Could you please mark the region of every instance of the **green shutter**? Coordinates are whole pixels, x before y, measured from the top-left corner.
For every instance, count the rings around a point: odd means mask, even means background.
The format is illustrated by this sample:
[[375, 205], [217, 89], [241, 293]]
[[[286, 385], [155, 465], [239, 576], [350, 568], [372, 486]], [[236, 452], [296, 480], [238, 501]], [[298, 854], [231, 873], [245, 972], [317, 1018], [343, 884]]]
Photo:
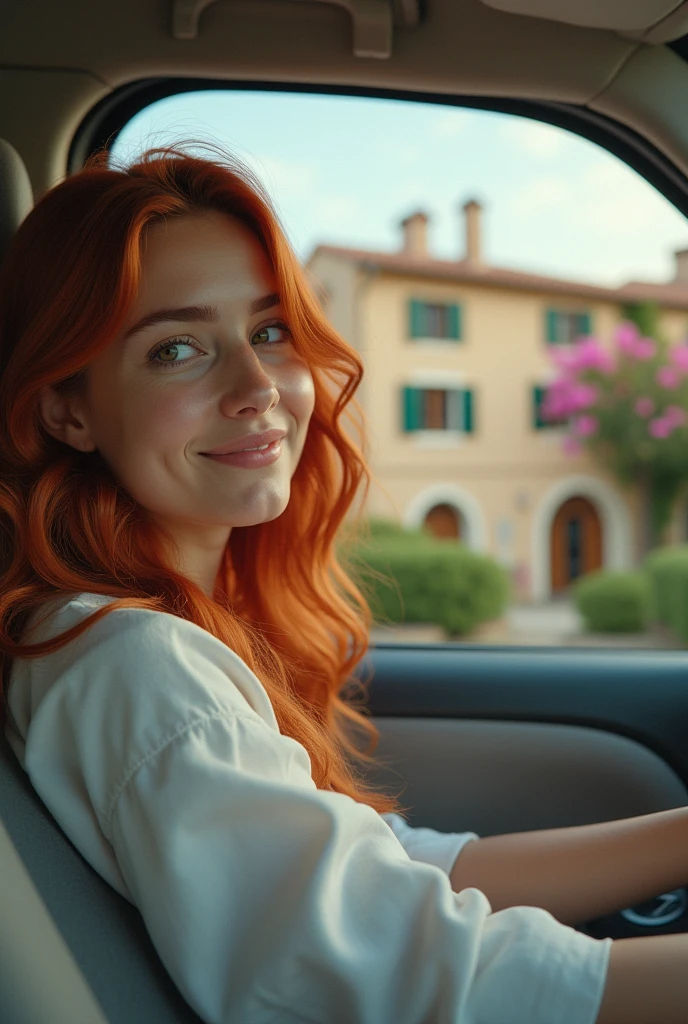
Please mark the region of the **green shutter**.
[[405, 432], [421, 429], [422, 425], [423, 395], [422, 389], [411, 387], [403, 387], [403, 406], [404, 428]]
[[588, 336], [592, 334], [592, 322], [590, 313], [585, 312], [578, 315], [577, 331], [579, 336]]
[[542, 418], [542, 404], [545, 396], [546, 388], [541, 386], [534, 386], [532, 390], [533, 406], [533, 424], [536, 429], [541, 429], [547, 426], [547, 422]]
[[463, 415], [463, 428], [466, 433], [470, 433], [474, 432], [474, 389], [464, 389]]
[[548, 309], [546, 312], [546, 339], [548, 343], [557, 343], [557, 324], [558, 316], [556, 310]]
[[425, 337], [425, 331], [424, 303], [413, 299], [409, 301], [409, 336], [412, 338]]
[[448, 338], [453, 339], [460, 340], [462, 335], [461, 326], [461, 307], [455, 303], [448, 306]]
[[463, 410], [463, 393], [461, 389], [446, 389], [446, 430], [461, 431], [463, 428], [464, 417]]

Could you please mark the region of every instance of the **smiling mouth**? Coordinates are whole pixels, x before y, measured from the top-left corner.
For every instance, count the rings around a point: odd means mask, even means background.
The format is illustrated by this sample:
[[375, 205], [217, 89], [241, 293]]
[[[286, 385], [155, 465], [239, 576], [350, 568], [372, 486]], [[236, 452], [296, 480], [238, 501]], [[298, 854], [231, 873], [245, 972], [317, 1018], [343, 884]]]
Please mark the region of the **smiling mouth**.
[[257, 448], [244, 449], [222, 454], [200, 453], [217, 462], [247, 468], [257, 468], [275, 463], [281, 455], [283, 438], [279, 438], [272, 442]]

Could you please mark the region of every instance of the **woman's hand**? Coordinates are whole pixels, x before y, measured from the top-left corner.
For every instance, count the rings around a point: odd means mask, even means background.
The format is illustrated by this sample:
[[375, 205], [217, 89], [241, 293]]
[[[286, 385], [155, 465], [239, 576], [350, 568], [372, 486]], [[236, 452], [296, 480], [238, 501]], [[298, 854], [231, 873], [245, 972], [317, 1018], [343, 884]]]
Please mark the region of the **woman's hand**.
[[560, 922], [574, 926], [626, 908], [688, 884], [688, 808], [684, 807], [635, 817], [588, 825], [491, 836], [469, 842], [459, 854], [450, 873], [450, 879], [455, 893], [471, 886], [486, 894], [494, 912], [515, 905], [538, 906], [548, 911]]

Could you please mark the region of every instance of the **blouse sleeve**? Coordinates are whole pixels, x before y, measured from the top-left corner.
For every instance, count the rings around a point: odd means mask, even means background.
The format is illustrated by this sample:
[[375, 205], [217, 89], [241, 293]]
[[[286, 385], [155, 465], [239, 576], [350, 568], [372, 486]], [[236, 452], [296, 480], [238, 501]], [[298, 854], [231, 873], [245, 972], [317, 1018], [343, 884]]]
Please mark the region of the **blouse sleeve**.
[[[51, 689], [31, 724], [48, 760], [26, 748], [33, 783], [57, 816], [69, 824], [68, 800], [89, 803], [164, 965], [187, 1001], [207, 1024], [421, 1024], [425, 1021], [527, 1024], [594, 1024], [602, 998], [612, 939], [596, 940], [558, 922], [544, 909], [517, 906], [493, 913], [485, 895], [474, 887], [453, 894], [447, 875], [435, 865], [412, 860], [376, 811], [346, 796], [316, 789], [306, 748], [281, 733], [234, 690], [230, 666], [192, 623], [160, 623], [171, 616], [147, 612], [143, 637], [133, 627], [83, 651]], [[176, 709], [176, 725], [165, 729]], [[67, 743], [55, 731], [67, 730]]]
[[394, 813], [384, 813], [380, 816], [389, 826], [412, 860], [435, 865], [449, 876], [458, 855], [467, 843], [480, 837], [475, 832], [453, 833], [445, 833], [426, 827], [410, 826], [401, 815]]

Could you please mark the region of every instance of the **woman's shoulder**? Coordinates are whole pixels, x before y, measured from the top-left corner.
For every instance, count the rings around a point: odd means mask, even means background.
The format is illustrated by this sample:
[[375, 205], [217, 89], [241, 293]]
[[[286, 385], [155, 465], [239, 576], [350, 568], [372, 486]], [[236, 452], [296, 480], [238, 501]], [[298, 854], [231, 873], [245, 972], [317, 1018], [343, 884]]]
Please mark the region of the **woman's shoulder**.
[[[115, 608], [59, 649], [35, 659], [16, 660], [16, 682], [22, 677], [22, 689], [33, 690], [33, 707], [52, 691], [54, 700], [58, 691], [69, 692], [71, 701], [115, 706], [138, 717], [142, 712], [171, 723], [188, 720], [200, 709], [221, 715], [243, 714], [258, 716], [274, 728], [278, 728], [271, 701], [262, 683], [239, 655], [207, 630], [174, 614], [145, 608]], [[116, 599], [108, 595], [85, 592], [52, 598], [42, 605], [24, 642], [40, 642], [61, 635]]]

